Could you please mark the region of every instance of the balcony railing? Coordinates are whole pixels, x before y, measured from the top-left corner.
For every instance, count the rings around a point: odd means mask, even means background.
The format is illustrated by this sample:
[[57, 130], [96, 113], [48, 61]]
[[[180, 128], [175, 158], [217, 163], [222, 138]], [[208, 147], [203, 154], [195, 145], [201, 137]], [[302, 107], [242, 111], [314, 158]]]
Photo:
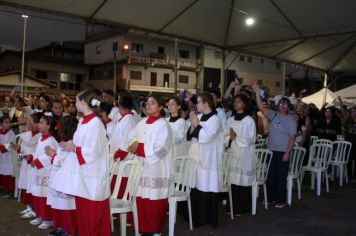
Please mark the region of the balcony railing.
[[[173, 67], [175, 64], [175, 59], [172, 57], [167, 56], [169, 55], [160, 54], [160, 56], [155, 56], [151, 53], [150, 55], [130, 54], [130, 63], [140, 63], [152, 66], [166, 66]], [[177, 63], [178, 69], [181, 68], [195, 69], [197, 68], [199, 64], [199, 60], [195, 59], [191, 59], [179, 58]], [[154, 55], [158, 55], [159, 54], [154, 54]]]

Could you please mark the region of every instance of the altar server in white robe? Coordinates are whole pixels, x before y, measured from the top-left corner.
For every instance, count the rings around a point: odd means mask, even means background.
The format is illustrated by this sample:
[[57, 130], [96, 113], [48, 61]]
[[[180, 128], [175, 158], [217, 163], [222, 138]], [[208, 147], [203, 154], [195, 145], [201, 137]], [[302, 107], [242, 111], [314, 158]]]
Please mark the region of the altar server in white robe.
[[76, 109], [85, 115], [79, 124], [73, 138], [73, 141], [61, 142], [60, 146], [63, 151], [76, 153], [75, 158], [66, 158], [62, 166], [53, 180], [51, 187], [56, 190], [63, 193], [75, 196], [76, 213], [79, 235], [104, 236], [111, 235], [110, 222], [110, 212], [109, 199], [110, 195], [109, 174], [109, 145], [104, 124], [94, 112], [99, 109], [100, 103], [95, 92], [91, 90], [85, 90], [77, 95], [76, 102]]
[[116, 124], [118, 119], [119, 119], [121, 115], [120, 114], [119, 109], [115, 104], [115, 95], [113, 91], [114, 90], [109, 89], [105, 89], [107, 90], [103, 90], [102, 94], [102, 98], [103, 102], [110, 103], [108, 104], [112, 105], [112, 109], [111, 110], [109, 114], [108, 112], [108, 117], [111, 119], [114, 124]]
[[[132, 111], [133, 105], [133, 98], [129, 95], [121, 95], [118, 104], [120, 112], [121, 118], [117, 122], [113, 134], [112, 142], [110, 151], [114, 153], [110, 156], [114, 156], [114, 164], [116, 168], [113, 170], [114, 174], [111, 183], [111, 190], [113, 192], [116, 181], [117, 176], [116, 174], [118, 170], [119, 162], [125, 160], [128, 155], [128, 147], [130, 143], [130, 133], [133, 131], [137, 124], [136, 119]], [[119, 198], [123, 198], [122, 197], [126, 188], [127, 182], [127, 177], [123, 177], [121, 183], [118, 195]]]
[[234, 97], [234, 103], [235, 115], [227, 120], [227, 126], [225, 130], [225, 137], [226, 145], [231, 148], [233, 155], [229, 158], [232, 158], [229, 167], [229, 178], [228, 183], [231, 183], [231, 187], [232, 193], [234, 214], [241, 215], [242, 213], [251, 212], [252, 200], [252, 185], [254, 185], [256, 181], [256, 163], [255, 150], [256, 130], [256, 126], [253, 118], [247, 114], [247, 110], [251, 100], [244, 94], [240, 93]]
[[[52, 188], [52, 184], [53, 180], [56, 176], [64, 161], [68, 158], [76, 159], [76, 154], [73, 152], [64, 151], [59, 147], [56, 151], [50, 147], [48, 145], [45, 149], [47, 155], [51, 157], [52, 170], [50, 176], [48, 193], [47, 200], [47, 204], [51, 206], [52, 210], [53, 220], [53, 230], [49, 235], [75, 235], [77, 230], [77, 224], [75, 206], [75, 200], [74, 196], [63, 193], [56, 190]], [[60, 126], [58, 133], [61, 140], [65, 142], [72, 140], [78, 124], [78, 121], [76, 117], [71, 115], [67, 115], [69, 116], [62, 117], [59, 122]]]
[[201, 113], [197, 117], [193, 111], [190, 116], [191, 126], [187, 135], [188, 140], [192, 140], [191, 143], [189, 152], [192, 157], [197, 159], [198, 163], [195, 180], [195, 187], [191, 192], [193, 216], [193, 221], [196, 226], [199, 226], [209, 224], [214, 227], [217, 227], [218, 223], [218, 212], [219, 194], [223, 189], [223, 161], [222, 157], [223, 153], [223, 135], [221, 127], [221, 122], [216, 113], [212, 96], [208, 93], [204, 93], [197, 98], [197, 110]]
[[133, 131], [131, 137], [132, 141], [128, 149], [130, 153], [135, 153], [137, 157], [141, 159], [144, 165], [144, 170], [138, 188], [136, 201], [138, 210], [139, 231], [145, 235], [159, 234], [163, 229], [167, 218], [168, 202], [168, 198], [172, 192], [172, 146], [173, 136], [170, 126], [164, 117], [163, 111], [164, 101], [157, 96], [149, 96], [146, 105], [146, 110], [148, 117], [142, 120]]
[[0, 132], [0, 186], [2, 187], [3, 195], [8, 197], [14, 193], [15, 187], [15, 166], [14, 151], [11, 144], [15, 141], [15, 134], [11, 128], [11, 121], [9, 116], [2, 116], [0, 119], [0, 123], [1, 127]]
[[172, 129], [173, 133], [173, 157], [181, 156], [182, 155], [186, 155], [188, 151], [188, 146], [186, 137], [187, 131], [186, 123], [185, 119], [182, 118], [179, 113], [181, 104], [181, 100], [176, 97], [174, 97], [169, 100], [168, 105], [169, 116], [170, 117], [166, 118], [170, 125]]
[[[13, 145], [21, 155], [23, 157], [34, 153], [37, 145], [42, 135], [38, 130], [38, 124], [41, 117], [41, 113], [34, 113], [27, 118], [27, 124], [25, 132], [20, 133], [20, 146], [13, 144]], [[33, 209], [32, 194], [28, 191], [27, 191], [31, 174], [32, 169], [31, 165], [31, 161], [27, 160], [23, 158], [20, 170], [18, 188], [22, 190], [21, 197], [22, 195], [22, 203], [28, 207], [25, 210], [20, 212], [22, 219], [29, 219], [35, 217], [36, 215]]]
[[42, 135], [38, 143], [34, 153], [30, 159], [33, 158], [32, 165], [34, 169], [33, 170], [30, 181], [30, 191], [33, 197], [35, 204], [35, 210], [37, 218], [29, 222], [34, 225], [39, 225], [38, 228], [41, 229], [49, 229], [52, 225], [52, 214], [51, 207], [47, 203], [48, 188], [49, 180], [51, 172], [51, 167], [50, 158], [45, 152], [45, 147], [50, 146], [51, 148], [56, 150], [58, 148], [58, 144], [56, 140], [52, 135], [55, 129], [57, 123], [53, 116], [42, 115], [40, 120], [38, 126], [39, 131]]
[[[100, 113], [101, 119], [103, 122], [105, 126], [108, 139], [109, 139], [109, 142], [110, 148], [112, 144], [112, 138], [116, 123], [109, 117], [109, 115], [111, 111], [114, 107], [110, 104], [106, 102], [101, 102], [100, 105]], [[111, 151], [111, 147], [110, 149]]]

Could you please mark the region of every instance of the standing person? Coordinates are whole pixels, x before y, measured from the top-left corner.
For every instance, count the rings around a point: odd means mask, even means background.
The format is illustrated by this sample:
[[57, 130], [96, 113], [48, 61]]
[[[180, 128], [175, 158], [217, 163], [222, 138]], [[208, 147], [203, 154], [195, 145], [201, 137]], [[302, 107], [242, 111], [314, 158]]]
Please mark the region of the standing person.
[[52, 134], [55, 139], [59, 142], [60, 141], [60, 137], [58, 131], [59, 133], [60, 125], [60, 119], [62, 118], [63, 114], [63, 105], [61, 100], [56, 99], [51, 102], [51, 113], [54, 118], [55, 118], [56, 122], [55, 130], [54, 130], [53, 134]]
[[48, 183], [50, 176], [51, 172], [51, 168], [50, 157], [45, 152], [45, 147], [49, 146], [53, 149], [58, 149], [58, 143], [52, 135], [56, 124], [56, 120], [51, 116], [42, 115], [38, 125], [39, 132], [42, 134], [41, 138], [38, 143], [34, 153], [29, 155], [28, 159], [32, 160], [32, 165], [34, 169], [31, 176], [30, 183], [30, 191], [33, 196], [33, 200], [35, 203], [35, 210], [37, 218], [30, 221], [30, 224], [35, 225], [39, 225], [38, 228], [43, 230], [48, 229], [53, 226], [51, 206], [47, 205]]
[[[258, 134], [261, 134], [265, 139], [268, 135], [269, 127], [269, 122], [267, 117], [260, 111], [257, 112], [258, 120]], [[268, 101], [264, 99], [263, 101], [262, 99], [262, 106], [266, 109], [268, 109]]]
[[221, 122], [221, 126], [222, 130], [225, 128], [227, 119], [226, 116], [226, 114], [219, 101], [219, 100], [221, 97], [221, 93], [217, 90], [210, 90], [209, 92], [213, 99], [215, 108], [216, 108], [217, 115], [219, 118]]
[[40, 97], [39, 102], [40, 109], [37, 111], [42, 113], [49, 112], [51, 111], [50, 107], [51, 103], [51, 100], [49, 96], [44, 94], [43, 93]]
[[97, 116], [95, 112], [99, 109], [100, 105], [97, 94], [92, 90], [85, 90], [77, 95], [76, 100], [76, 107], [78, 112], [82, 112], [84, 116], [78, 126], [72, 141], [64, 142], [60, 143], [61, 150], [65, 152], [73, 152], [75, 158], [66, 158], [55, 176], [51, 182], [51, 187], [56, 190], [63, 193], [75, 196], [76, 214], [79, 235], [102, 236], [111, 235], [110, 224], [110, 212], [109, 199], [110, 195], [109, 178], [109, 146], [104, 124]]
[[[53, 231], [49, 233], [49, 236], [64, 235], [75, 235], [77, 230], [76, 216], [75, 207], [75, 200], [74, 196], [68, 195], [57, 191], [53, 189], [51, 185], [53, 180], [56, 176], [63, 163], [66, 158], [70, 158], [75, 159], [77, 155], [73, 152], [63, 151], [60, 147], [56, 150], [50, 147], [51, 146], [46, 146], [45, 149], [46, 154], [51, 157], [52, 170], [50, 175], [48, 192], [47, 199], [47, 204], [51, 206], [53, 215]], [[60, 119], [60, 124], [59, 135], [61, 140], [65, 142], [72, 140], [77, 127], [78, 121], [75, 116], [66, 116]]]
[[11, 120], [11, 127], [15, 134], [18, 134], [24, 131], [27, 118], [27, 116], [31, 113], [29, 109], [25, 109], [25, 104], [22, 98], [18, 96], [17, 95], [14, 99], [14, 106], [10, 108], [9, 113], [10, 114], [8, 114]]
[[[20, 152], [22, 156], [26, 156], [34, 153], [38, 143], [42, 135], [38, 129], [38, 124], [41, 117], [41, 113], [35, 113], [28, 117], [27, 122], [27, 126], [26, 131], [20, 134], [21, 146], [14, 144], [12, 145]], [[19, 179], [18, 188], [22, 190], [22, 201], [24, 205], [27, 205], [27, 209], [20, 212], [22, 219], [30, 219], [36, 216], [34, 209], [34, 204], [32, 200], [32, 196], [28, 188], [30, 180], [32, 169], [30, 162], [24, 158], [22, 162], [19, 175]]]
[[137, 205], [138, 215], [139, 229], [144, 236], [159, 234], [163, 229], [167, 218], [168, 202], [168, 198], [172, 192], [172, 142], [173, 136], [170, 126], [164, 117], [164, 101], [157, 96], [149, 96], [146, 105], [146, 110], [148, 117], [140, 121], [131, 134], [131, 143], [127, 150], [131, 153], [135, 153], [137, 157], [143, 162], [144, 168], [138, 188], [136, 201]]
[[327, 139], [333, 141], [337, 140], [337, 135], [341, 133], [341, 124], [340, 119], [336, 116], [334, 111], [333, 109], [329, 107], [324, 110], [317, 126], [317, 132], [319, 139]]
[[170, 125], [172, 129], [173, 133], [173, 157], [181, 156], [182, 155], [186, 155], [188, 150], [188, 146], [186, 137], [187, 129], [186, 123], [185, 119], [181, 118], [180, 113], [181, 104], [181, 100], [176, 97], [174, 97], [169, 100], [168, 105], [168, 109], [170, 116], [169, 118], [166, 118]]
[[116, 122], [112, 121], [112, 120], [109, 116], [110, 113], [114, 106], [106, 102], [101, 102], [100, 105], [100, 113], [101, 119], [103, 122], [105, 126], [107, 134], [108, 140], [109, 138], [110, 149], [111, 151], [112, 139], [112, 138], [115, 127]]
[[15, 187], [15, 181], [14, 164], [12, 152], [12, 148], [11, 143], [13, 143], [15, 139], [15, 134], [11, 128], [11, 119], [7, 116], [2, 116], [0, 119], [0, 123], [1, 127], [0, 132], [0, 153], [1, 151], [0, 158], [0, 185], [3, 191], [2, 194], [3, 197], [8, 197], [14, 194]]
[[288, 98], [281, 98], [278, 103], [278, 112], [277, 112], [264, 108], [260, 96], [260, 88], [256, 83], [252, 85], [252, 87], [256, 94], [256, 98], [258, 107], [263, 114], [267, 116], [270, 122], [269, 137], [267, 147], [273, 152], [273, 156], [268, 174], [267, 181], [268, 202], [271, 203], [276, 202], [275, 207], [282, 208], [285, 206], [286, 196], [286, 188], [289, 165], [289, 156], [295, 143], [296, 137], [297, 126], [295, 118], [289, 114], [290, 103]]
[[208, 93], [205, 93], [197, 98], [197, 111], [202, 114], [197, 115], [192, 111], [190, 117], [191, 125], [187, 134], [188, 141], [192, 139], [189, 151], [193, 158], [197, 159], [198, 163], [195, 180], [195, 188], [193, 188], [191, 192], [193, 221], [196, 226], [200, 226], [210, 224], [214, 227], [217, 227], [218, 223], [218, 213], [219, 193], [223, 188], [223, 161], [222, 157], [223, 153], [223, 135], [221, 125], [221, 121], [217, 115], [215, 108], [213, 97]]
[[120, 117], [120, 115], [118, 107], [114, 105], [115, 101], [115, 96], [114, 92], [110, 89], [107, 89], [102, 92], [102, 98], [103, 102], [105, 102], [110, 104], [113, 106], [109, 115], [107, 116], [116, 124], [117, 121]]
[[234, 214], [240, 215], [246, 212], [251, 212], [252, 200], [251, 202], [252, 188], [256, 181], [256, 162], [255, 151], [256, 129], [255, 123], [252, 117], [248, 115], [247, 110], [249, 106], [250, 102], [249, 98], [243, 94], [239, 94], [234, 97], [234, 102], [233, 104], [235, 111], [234, 117], [229, 118], [227, 122], [227, 126], [224, 133], [225, 133], [227, 144], [232, 149], [233, 155], [230, 167], [229, 168], [229, 183], [232, 183], [231, 186]]

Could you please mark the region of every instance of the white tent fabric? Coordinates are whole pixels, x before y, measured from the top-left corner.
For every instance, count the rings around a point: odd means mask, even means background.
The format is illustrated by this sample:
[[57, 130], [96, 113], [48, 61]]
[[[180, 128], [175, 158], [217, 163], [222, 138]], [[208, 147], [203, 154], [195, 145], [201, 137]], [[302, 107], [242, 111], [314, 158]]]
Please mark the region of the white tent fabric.
[[337, 96], [339, 96], [347, 98], [352, 98], [356, 99], [356, 84], [353, 84], [353, 85], [341, 90], [336, 91], [335, 94]]
[[[0, 7], [18, 8], [20, 13], [32, 11], [42, 14], [53, 15], [60, 17], [72, 17], [88, 22], [116, 26], [132, 31], [142, 31], [195, 42], [212, 45], [229, 50], [237, 50], [237, 51], [289, 62], [306, 65], [326, 71], [356, 71], [356, 22], [354, 18], [356, 6], [356, 0], [341, 0], [337, 1], [313, 0], [306, 1], [286, 0], [159, 0], [152, 1], [144, 0], [74, 0], [49, 1], [37, 0], [0, 0]], [[251, 28], [245, 25], [246, 17], [254, 17], [256, 23]]]
[[[339, 105], [337, 99], [338, 96], [330, 90], [326, 88], [324, 88], [309, 96], [302, 98], [302, 100], [303, 102], [308, 104], [312, 103], [316, 105], [320, 110], [324, 104], [324, 100], [325, 98], [325, 103], [327, 103], [330, 105]], [[342, 98], [344, 105], [351, 106], [353, 105], [353, 101], [342, 97]]]

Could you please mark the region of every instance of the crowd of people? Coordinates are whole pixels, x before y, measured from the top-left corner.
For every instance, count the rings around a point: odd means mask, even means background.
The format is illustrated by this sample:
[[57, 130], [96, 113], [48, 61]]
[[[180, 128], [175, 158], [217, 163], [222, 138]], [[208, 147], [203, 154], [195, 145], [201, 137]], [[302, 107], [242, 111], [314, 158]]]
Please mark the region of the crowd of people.
[[[20, 213], [22, 219], [29, 219], [31, 224], [41, 229], [53, 228], [49, 235], [111, 235], [109, 199], [117, 181], [116, 175], [110, 180], [111, 163], [122, 162], [133, 157], [143, 163], [143, 172], [137, 188], [138, 229], [142, 235], [160, 235], [167, 219], [168, 201], [174, 183], [172, 163], [173, 157], [187, 155], [198, 162], [191, 194], [193, 222], [196, 227], [209, 224], [213, 227], [218, 227], [218, 209], [225, 192], [224, 181], [223, 155], [228, 148], [235, 155], [228, 173], [233, 199], [234, 214], [240, 215], [251, 211], [251, 191], [256, 179], [256, 163], [255, 150], [256, 136], [268, 137], [267, 147], [273, 154], [267, 180], [268, 202], [278, 208], [284, 208], [286, 201], [286, 185], [290, 154], [296, 143], [308, 149], [311, 135], [334, 141], [341, 134], [353, 144], [351, 157], [355, 160], [356, 124], [356, 106], [350, 109], [344, 106], [339, 98], [340, 107], [326, 106], [320, 110], [313, 105], [283, 97], [276, 101], [268, 100], [263, 96], [257, 82], [250, 87], [232, 81], [223, 97], [218, 90], [211, 89], [203, 93], [194, 95], [185, 90], [168, 99], [152, 94], [145, 97], [134, 98], [129, 92], [122, 92], [116, 97], [112, 90], [84, 90], [76, 96], [75, 101], [62, 94], [58, 97], [47, 94], [29, 95], [23, 98], [16, 95], [3, 97], [0, 117], [0, 184], [2, 197], [11, 196], [17, 186], [22, 192], [22, 202], [27, 208]], [[15, 167], [18, 161], [22, 161], [17, 184], [15, 187]], [[122, 178], [119, 199], [129, 179]], [[19, 142], [14, 141], [17, 134]]]

